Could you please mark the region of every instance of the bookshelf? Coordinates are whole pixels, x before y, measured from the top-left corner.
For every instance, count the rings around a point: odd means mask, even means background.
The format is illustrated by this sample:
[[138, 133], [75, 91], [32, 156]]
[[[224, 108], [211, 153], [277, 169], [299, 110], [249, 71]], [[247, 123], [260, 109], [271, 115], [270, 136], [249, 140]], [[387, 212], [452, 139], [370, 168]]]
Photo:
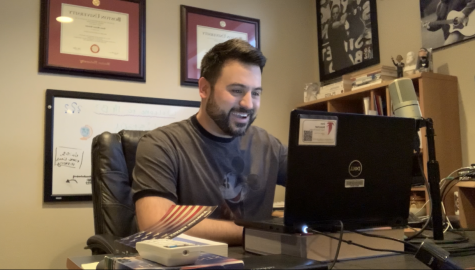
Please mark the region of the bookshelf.
[[[459, 103], [458, 82], [457, 77], [433, 73], [420, 73], [407, 77], [413, 81], [416, 92], [418, 96], [421, 110], [423, 117], [433, 119], [435, 132], [436, 157], [440, 167], [440, 175], [442, 178], [447, 176], [452, 172], [462, 166], [461, 142], [459, 112]], [[339, 95], [329, 97], [304, 103], [298, 104], [297, 108], [301, 109], [348, 113], [364, 113], [364, 109], [363, 98], [370, 97], [370, 109], [375, 110], [374, 98], [378, 95], [387, 103], [385, 115], [392, 116], [391, 103], [388, 86], [392, 81], [387, 81], [380, 84], [373, 85], [353, 91], [343, 93]], [[425, 128], [421, 129], [421, 155], [424, 166], [425, 175], [427, 175], [427, 170], [426, 166], [428, 158], [428, 152], [426, 146]], [[452, 191], [445, 199], [446, 212], [452, 216], [455, 212], [454, 195]], [[427, 200], [427, 193], [424, 188], [417, 188], [413, 188], [413, 193], [423, 197]]]

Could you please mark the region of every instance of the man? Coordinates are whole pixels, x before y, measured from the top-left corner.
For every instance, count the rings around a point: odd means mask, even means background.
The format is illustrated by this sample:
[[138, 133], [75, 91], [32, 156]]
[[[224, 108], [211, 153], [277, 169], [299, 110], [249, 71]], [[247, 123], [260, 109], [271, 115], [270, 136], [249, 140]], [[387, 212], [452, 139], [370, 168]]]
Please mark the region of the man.
[[331, 14], [330, 24], [328, 30], [328, 36], [330, 48], [331, 48], [332, 60], [333, 65], [332, 70], [337, 71], [352, 65], [352, 63], [347, 52], [345, 48], [345, 42], [348, 36], [345, 27], [345, 23], [349, 14], [345, 13], [341, 16], [340, 8], [340, 4], [334, 4], [331, 10]]
[[214, 46], [204, 57], [201, 64], [202, 77], [198, 80], [201, 100], [199, 112], [189, 119], [153, 130], [143, 137], [138, 145], [133, 186], [134, 198], [139, 229], [143, 230], [157, 223], [172, 205], [217, 205], [218, 207], [212, 215], [188, 231], [189, 235], [227, 243], [231, 245], [242, 244], [242, 228], [234, 224], [234, 218], [267, 218], [271, 215], [276, 182], [283, 185], [286, 177], [287, 149], [275, 138], [260, 128], [251, 126], [259, 109], [262, 92], [261, 75], [266, 59], [261, 52], [244, 41], [238, 39], [234, 39]]
[[430, 31], [436, 31], [442, 28], [445, 40], [444, 45], [448, 45], [462, 40], [466, 37], [463, 34], [457, 31], [449, 32], [450, 28], [449, 24], [445, 24], [437, 23], [437, 21], [444, 21], [447, 20], [447, 17], [450, 11], [456, 11], [460, 12], [458, 16], [454, 19], [454, 24], [457, 25], [461, 23], [466, 23], [466, 21], [475, 8], [475, 0], [440, 0], [436, 10], [437, 18], [436, 22], [431, 23], [429, 22], [423, 23], [423, 26], [427, 28]]
[[398, 55], [396, 59], [397, 62], [395, 62], [393, 57], [391, 57], [391, 59], [394, 65], [396, 66], [397, 70], [397, 76], [398, 78], [402, 78], [403, 76], [403, 71], [405, 64], [402, 62], [403, 58], [401, 55]]

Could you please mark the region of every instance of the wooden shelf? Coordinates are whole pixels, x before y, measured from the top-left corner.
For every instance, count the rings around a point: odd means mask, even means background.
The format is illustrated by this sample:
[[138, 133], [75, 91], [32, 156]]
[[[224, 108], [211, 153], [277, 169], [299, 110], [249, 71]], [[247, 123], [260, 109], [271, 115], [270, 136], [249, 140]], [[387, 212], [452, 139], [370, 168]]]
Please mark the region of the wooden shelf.
[[463, 181], [459, 182], [456, 186], [458, 187], [469, 188], [475, 188], [475, 181]]
[[[462, 167], [461, 141], [460, 128], [458, 79], [454, 76], [445, 75], [434, 73], [420, 73], [405, 77], [413, 81], [414, 87], [419, 100], [421, 112], [424, 118], [430, 118], [433, 120], [436, 137], [435, 138], [435, 147], [440, 170], [440, 175], [442, 178], [447, 176], [456, 169]], [[392, 116], [391, 102], [388, 85], [393, 81], [386, 81], [382, 83], [373, 85], [353, 91], [346, 92], [342, 94], [308, 102], [297, 104], [298, 109], [348, 113], [364, 113], [364, 109], [363, 98], [370, 97], [370, 109], [374, 110], [374, 99], [379, 95], [386, 104], [386, 108], [385, 115]], [[425, 175], [427, 176], [427, 169], [428, 153], [425, 127], [420, 130], [421, 144], [421, 157], [424, 168]], [[458, 187], [454, 186], [447, 194], [445, 201], [446, 211], [448, 215], [454, 215], [455, 211], [454, 192]], [[411, 190], [419, 196], [425, 194], [425, 200], [429, 199], [425, 187], [416, 187]], [[475, 183], [470, 183], [470, 188], [475, 188]], [[469, 185], [469, 183], [462, 182], [461, 185]], [[475, 216], [475, 212], [471, 214]]]
[[[385, 82], [378, 84], [371, 85], [357, 90], [343, 93], [342, 94], [329, 97], [308, 102], [301, 103], [297, 105], [297, 108], [302, 109], [312, 109], [315, 105], [323, 103], [334, 100], [342, 99], [353, 96], [358, 95], [369, 95], [371, 91], [381, 88], [385, 88], [393, 81], [385, 81]], [[433, 79], [449, 81], [457, 83], [457, 77], [453, 76], [434, 73], [428, 72], [416, 74], [409, 76], [404, 77], [409, 78], [413, 80], [424, 78], [429, 78]]]

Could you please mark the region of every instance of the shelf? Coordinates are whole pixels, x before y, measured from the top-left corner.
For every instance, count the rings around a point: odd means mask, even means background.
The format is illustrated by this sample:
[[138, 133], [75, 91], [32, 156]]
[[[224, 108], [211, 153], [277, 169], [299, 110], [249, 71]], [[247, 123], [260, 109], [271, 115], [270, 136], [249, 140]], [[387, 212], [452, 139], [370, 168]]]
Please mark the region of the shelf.
[[475, 181], [463, 181], [461, 182], [460, 182], [456, 185], [457, 187], [470, 188], [475, 188]]
[[[412, 80], [423, 117], [432, 119], [436, 135], [435, 140], [435, 147], [441, 176], [446, 176], [462, 165], [459, 105], [459, 90], [457, 77], [434, 73], [421, 73], [404, 77]], [[388, 85], [393, 81], [386, 81], [379, 84], [371, 85], [354, 91], [350, 91], [326, 98], [298, 104], [297, 109], [324, 111], [336, 113], [351, 113], [364, 114], [364, 99], [369, 97], [371, 110], [375, 109], [375, 100], [379, 95], [386, 104], [384, 113], [391, 117], [392, 111]], [[473, 210], [475, 206], [475, 181], [471, 182], [462, 182], [448, 190], [444, 201], [447, 214], [452, 216], [455, 212], [454, 193], [457, 189], [461, 191], [459, 196], [467, 199], [463, 203], [467, 212], [461, 215], [467, 214], [464, 226], [475, 226], [475, 215]], [[424, 175], [427, 175], [427, 163], [430, 156], [427, 147], [426, 128], [420, 129], [421, 149], [418, 157], [424, 166]], [[424, 186], [418, 186], [411, 189], [411, 197], [414, 204], [418, 205], [430, 198]], [[414, 158], [412, 176], [421, 178], [418, 160]], [[430, 214], [430, 204], [426, 204], [426, 212]]]
[[[354, 91], [350, 91], [337, 95], [329, 97], [308, 102], [301, 103], [297, 105], [297, 109], [305, 109], [325, 108], [326, 106], [321, 104], [333, 100], [350, 98], [358, 96], [369, 96], [371, 91], [382, 88], [386, 88], [392, 81], [386, 81], [381, 83], [368, 86]], [[423, 72], [425, 73], [414, 74], [414, 75], [403, 77], [408, 78], [413, 80], [423, 78], [428, 78], [440, 80], [450, 81], [457, 82], [457, 77], [448, 75], [438, 74], [439, 73]], [[321, 109], [319, 110], [325, 110]]]

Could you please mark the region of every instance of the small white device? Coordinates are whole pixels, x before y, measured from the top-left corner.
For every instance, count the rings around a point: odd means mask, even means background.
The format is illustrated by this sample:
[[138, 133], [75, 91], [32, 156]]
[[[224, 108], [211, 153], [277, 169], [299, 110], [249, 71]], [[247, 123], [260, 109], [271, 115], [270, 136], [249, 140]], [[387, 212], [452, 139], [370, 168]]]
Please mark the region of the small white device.
[[168, 239], [154, 239], [150, 240], [146, 240], [141, 242], [137, 242], [136, 248], [142, 258], [153, 261], [166, 266], [170, 266], [187, 265], [194, 264], [200, 254], [201, 250], [201, 246], [185, 242]]

